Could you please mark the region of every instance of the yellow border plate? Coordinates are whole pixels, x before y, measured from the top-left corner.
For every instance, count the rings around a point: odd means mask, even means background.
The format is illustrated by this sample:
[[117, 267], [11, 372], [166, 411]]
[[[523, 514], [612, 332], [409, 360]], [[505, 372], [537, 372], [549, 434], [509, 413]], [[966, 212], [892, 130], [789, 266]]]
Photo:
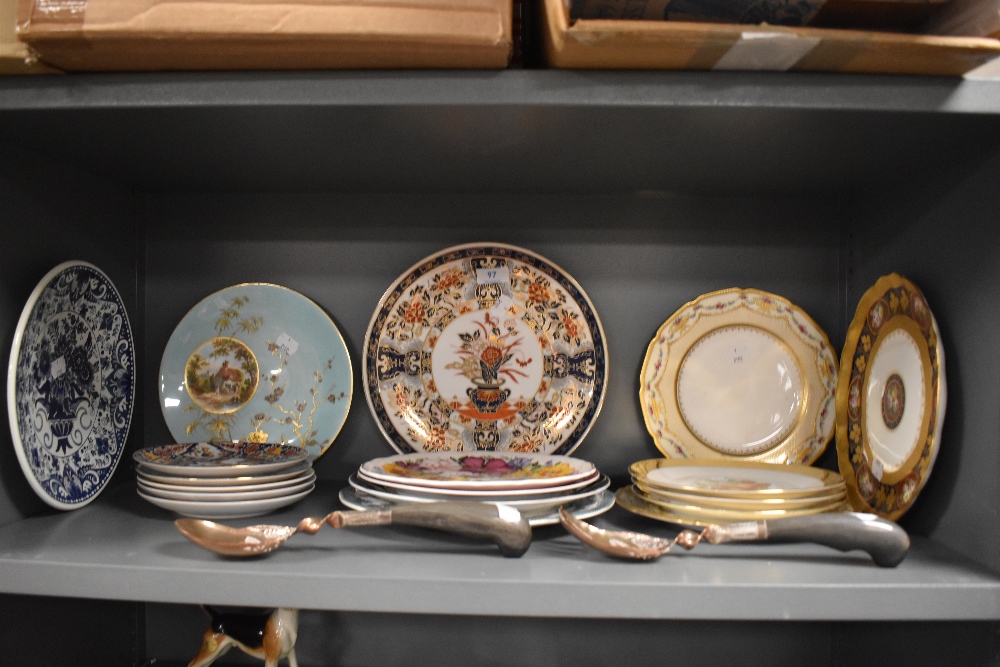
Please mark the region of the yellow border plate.
[[825, 512], [849, 509], [846, 503], [843, 499], [833, 502], [829, 502], [817, 507], [801, 509], [794, 509], [778, 508], [755, 510], [730, 510], [675, 503], [644, 493], [633, 486], [633, 493], [650, 503], [680, 517], [689, 517], [700, 520], [709, 521], [744, 521], [767, 520], [811, 515]]
[[[946, 389], [943, 348], [938, 327], [922, 293], [912, 282], [897, 274], [890, 274], [879, 279], [862, 297], [848, 331], [841, 362], [837, 399], [837, 446], [839, 467], [847, 485], [849, 502], [858, 511], [872, 512], [895, 521], [908, 510], [929, 476], [938, 452], [946, 404]], [[905, 382], [906, 370], [894, 371], [885, 378], [881, 377], [883, 365], [877, 358], [889, 336], [895, 336], [913, 346], [921, 367], [917, 383]], [[909, 429], [901, 430], [900, 437], [912, 430], [916, 435], [908, 454], [900, 461], [890, 461], [871, 447], [872, 427], [892, 437], [908, 410], [915, 420]], [[880, 406], [879, 415], [870, 415], [868, 398], [872, 392]]]
[[844, 501], [846, 497], [846, 490], [840, 487], [838, 491], [820, 496], [797, 499], [781, 498], [745, 499], [722, 498], [705, 495], [689, 494], [665, 490], [646, 485], [641, 481], [633, 480], [634, 486], [646, 496], [651, 498], [658, 498], [664, 501], [678, 505], [693, 505], [708, 509], [715, 509], [745, 511], [756, 511], [776, 509], [793, 510], [808, 509]]
[[[844, 481], [838, 472], [806, 466], [793, 466], [745, 461], [736, 461], [712, 459], [649, 459], [633, 463], [629, 468], [632, 478], [646, 486], [667, 491], [730, 499], [750, 499], [779, 498], [790, 499], [813, 498], [833, 493], [844, 488]], [[719, 470], [718, 479], [696, 478], [694, 483], [673, 483], [656, 475], [656, 470], [674, 468], [710, 468]], [[792, 482], [800, 476], [807, 486], [785, 487], [773, 485], [773, 480], [785, 478]], [[754, 476], [754, 471], [764, 473]], [[813, 485], [810, 480], [817, 480]], [[767, 477], [773, 478], [770, 483]]]
[[[703, 295], [683, 306], [662, 325], [648, 348], [641, 372], [640, 401], [646, 426], [659, 450], [669, 458], [716, 458], [804, 464], [815, 462], [834, 434], [837, 358], [826, 334], [806, 313], [782, 297], [758, 290], [733, 288]], [[780, 423], [785, 425], [754, 441], [743, 441], [748, 435], [735, 433], [697, 434], [700, 425], [686, 421], [680, 398], [681, 377], [687, 358], [716, 361], [719, 344], [736, 342], [732, 360], [718, 367], [694, 366], [708, 381], [738, 364], [755, 363], [744, 354], [756, 344], [767, 350], [784, 360], [791, 360], [788, 371], [801, 386], [801, 392], [787, 408], [797, 408], [784, 415]], [[713, 401], [722, 405], [736, 406], [745, 403], [714, 395], [706, 385], [700, 392], [695, 378], [694, 394], [707, 404], [699, 409], [688, 407], [689, 418], [700, 411], [709, 412]], [[759, 376], [735, 370], [748, 382], [763, 382]], [[701, 420], [717, 431], [716, 424]], [[733, 382], [721, 382], [732, 388]]]

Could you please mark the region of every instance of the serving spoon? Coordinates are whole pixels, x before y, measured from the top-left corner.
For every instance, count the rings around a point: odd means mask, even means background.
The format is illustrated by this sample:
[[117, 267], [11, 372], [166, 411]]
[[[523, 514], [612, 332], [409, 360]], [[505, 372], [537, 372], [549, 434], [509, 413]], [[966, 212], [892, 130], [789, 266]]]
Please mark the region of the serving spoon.
[[908, 551], [910, 542], [907, 533], [897, 524], [872, 514], [840, 512], [771, 520], [739, 522], [725, 525], [711, 525], [700, 531], [683, 530], [672, 540], [635, 532], [604, 530], [578, 519], [561, 507], [559, 513], [561, 524], [581, 541], [611, 556], [635, 560], [654, 560], [667, 553], [676, 544], [689, 551], [704, 539], [712, 544], [740, 541], [757, 541], [775, 543], [811, 542], [832, 547], [841, 551], [860, 550], [866, 551], [877, 565], [884, 567], [894, 567], [903, 560]]
[[315, 534], [324, 524], [334, 528], [380, 525], [400, 524], [431, 528], [470, 537], [488, 539], [494, 542], [504, 557], [518, 557], [524, 554], [530, 545], [532, 534], [530, 525], [517, 509], [506, 505], [498, 505], [476, 502], [449, 501], [417, 505], [400, 505], [386, 510], [354, 511], [335, 511], [323, 517], [306, 517], [295, 526], [269, 525], [256, 525], [243, 528], [235, 528], [206, 520], [186, 518], [176, 520], [175, 525], [179, 531], [195, 544], [220, 555], [242, 557], [266, 554], [278, 548], [295, 533]]

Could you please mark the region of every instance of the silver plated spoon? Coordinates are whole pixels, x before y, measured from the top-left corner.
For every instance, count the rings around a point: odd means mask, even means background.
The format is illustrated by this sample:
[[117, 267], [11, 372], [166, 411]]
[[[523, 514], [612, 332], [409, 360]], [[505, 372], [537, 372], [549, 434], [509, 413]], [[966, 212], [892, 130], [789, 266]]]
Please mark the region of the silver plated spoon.
[[700, 531], [683, 530], [672, 540], [634, 532], [604, 530], [574, 517], [564, 509], [560, 509], [560, 521], [567, 530], [581, 541], [611, 556], [634, 560], [653, 560], [669, 552], [675, 544], [689, 551], [703, 540], [713, 544], [741, 541], [784, 543], [810, 542], [829, 546], [842, 551], [865, 550], [880, 567], [894, 567], [900, 563], [908, 552], [910, 542], [907, 533], [897, 524], [872, 514], [841, 512], [771, 520], [740, 522], [723, 525], [711, 525]]
[[225, 556], [245, 557], [266, 554], [278, 548], [295, 533], [315, 534], [324, 524], [334, 528], [397, 524], [426, 527], [475, 538], [483, 538], [493, 541], [505, 557], [519, 557], [527, 551], [532, 538], [531, 527], [517, 509], [508, 506], [473, 502], [450, 501], [419, 505], [401, 505], [385, 510], [357, 511], [335, 511], [323, 517], [308, 517], [301, 520], [297, 526], [263, 525], [235, 528], [210, 521], [190, 518], [176, 520], [175, 525], [189, 540], [210, 551]]

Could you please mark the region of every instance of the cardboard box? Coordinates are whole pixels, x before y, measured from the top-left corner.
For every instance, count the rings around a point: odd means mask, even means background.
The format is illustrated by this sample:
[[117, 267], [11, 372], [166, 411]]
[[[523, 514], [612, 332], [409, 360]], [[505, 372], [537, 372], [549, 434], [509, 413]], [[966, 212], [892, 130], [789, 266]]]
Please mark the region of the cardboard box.
[[53, 70], [41, 64], [30, 50], [27, 45], [19, 41], [15, 32], [18, 0], [0, 0], [0, 74], [24, 74], [53, 72]]
[[711, 69], [812, 71], [944, 75], [961, 75], [1000, 55], [1000, 41], [992, 39], [815, 28], [641, 20], [572, 20], [567, 0], [543, 0], [543, 16], [547, 58], [550, 65], [562, 68], [707, 70]]
[[502, 68], [508, 65], [512, 49], [511, 0], [20, 0], [17, 33], [48, 64], [69, 71], [106, 70], [312, 69], [333, 68]]

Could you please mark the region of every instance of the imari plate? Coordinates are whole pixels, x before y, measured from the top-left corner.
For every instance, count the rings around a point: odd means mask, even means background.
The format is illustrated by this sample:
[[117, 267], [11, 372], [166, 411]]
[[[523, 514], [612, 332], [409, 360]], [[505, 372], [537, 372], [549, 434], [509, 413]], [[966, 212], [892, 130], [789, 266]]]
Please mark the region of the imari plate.
[[323, 454], [339, 433], [348, 414], [352, 393], [351, 361], [344, 341], [334, 322], [317, 304], [295, 291], [277, 285], [253, 283], [228, 287], [205, 298], [184, 316], [169, 339], [160, 366], [160, 405], [169, 430], [177, 442], [192, 442], [197, 440], [266, 442], [283, 443], [307, 448], [311, 461]]
[[929, 476], [938, 452], [946, 405], [946, 387], [943, 349], [937, 324], [921, 292], [912, 282], [896, 273], [880, 278], [862, 297], [848, 332], [841, 363], [837, 402], [837, 445], [839, 466], [848, 486], [848, 497], [854, 509], [875, 513], [894, 521], [908, 510]]
[[447, 249], [421, 261], [393, 283], [379, 303], [366, 333], [363, 373], [367, 401], [380, 430], [399, 453], [484, 450], [565, 454], [577, 447], [589, 431], [600, 410], [606, 389], [607, 351], [602, 327], [591, 302], [575, 280], [550, 262], [528, 250], [500, 244], [470, 244]]
[[126, 310], [114, 285], [102, 271], [84, 262], [65, 262], [48, 273], [31, 294], [16, 327], [8, 369], [8, 413], [16, 455], [32, 488], [47, 504], [60, 509], [73, 509], [90, 503], [109, 481], [123, 453], [132, 417], [136, 373], [134, 344]]
[[196, 477], [236, 477], [241, 475], [272, 472], [288, 468], [307, 459], [308, 453], [304, 448], [290, 445], [259, 443], [212, 443], [202, 442], [149, 447], [136, 451], [132, 458], [147, 469], [172, 475]]
[[421, 487], [477, 490], [532, 489], [561, 486], [588, 478], [596, 478], [598, 471], [591, 463], [575, 458], [559, 455], [525, 454], [504, 452], [439, 453], [409, 454], [373, 459], [363, 464], [358, 471], [371, 480], [397, 481]]
[[824, 331], [803, 311], [780, 296], [749, 289], [730, 289], [703, 295], [675, 312], [661, 327], [648, 348], [641, 373], [640, 400], [646, 425], [660, 451], [669, 458], [721, 458], [783, 463], [807, 464], [816, 460], [832, 438], [835, 426], [836, 356]]

